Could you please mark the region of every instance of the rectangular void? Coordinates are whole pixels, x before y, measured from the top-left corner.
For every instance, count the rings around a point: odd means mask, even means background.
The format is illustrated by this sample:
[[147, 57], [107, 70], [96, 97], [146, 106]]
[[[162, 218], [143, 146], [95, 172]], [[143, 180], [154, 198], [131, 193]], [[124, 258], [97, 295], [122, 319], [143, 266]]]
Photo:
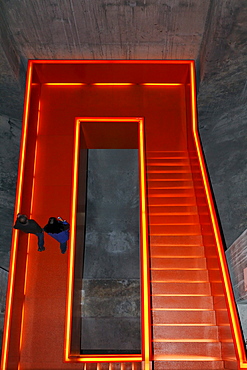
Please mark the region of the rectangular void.
[[[15, 215], [20, 212], [36, 220], [43, 227], [50, 216], [60, 216], [68, 220], [71, 226], [71, 236], [67, 255], [61, 255], [57, 242], [46, 236], [45, 243], [46, 251], [38, 254], [36, 237], [13, 230], [1, 365], [2, 370], [28, 370], [81, 369], [83, 362], [143, 362], [143, 369], [149, 370], [152, 359], [151, 336], [149, 263], [146, 216], [146, 194], [145, 153], [151, 151], [187, 152], [192, 157], [197, 156], [205, 188], [207, 202], [215, 237], [235, 342], [241, 367], [247, 367], [246, 357], [226, 264], [219, 230], [197, 129], [195, 71], [194, 61], [61, 61], [35, 60], [28, 63], [26, 91], [15, 208]], [[84, 213], [85, 202], [77, 195], [78, 184], [86, 189], [85, 172], [78, 169], [87, 165], [86, 156], [79, 154], [87, 150], [138, 150], [140, 201], [140, 241], [141, 313], [141, 354], [91, 355], [81, 354], [81, 346], [74, 334], [80, 332], [81, 309], [75, 302], [81, 302], [81, 292], [82, 270], [77, 261], [83, 258], [77, 248], [79, 238], [84, 239]], [[193, 175], [196, 181], [197, 171]]]
[[[68, 345], [68, 358], [93, 358], [98, 354], [106, 360], [112, 355], [124, 355], [135, 360], [141, 359], [141, 321], [143, 326], [148, 304], [148, 296], [143, 289], [145, 285], [142, 280], [147, 279], [147, 269], [143, 268], [141, 277], [140, 266], [147, 253], [147, 244], [145, 190], [143, 119], [139, 118], [77, 118], [75, 130], [74, 175], [74, 185], [73, 202], [76, 210], [74, 251], [71, 250], [70, 271], [75, 271], [69, 286], [69, 295], [73, 304], [68, 303], [68, 332], [72, 336], [65, 339]], [[150, 340], [142, 334], [143, 343]], [[142, 295], [142, 304], [139, 303]]]

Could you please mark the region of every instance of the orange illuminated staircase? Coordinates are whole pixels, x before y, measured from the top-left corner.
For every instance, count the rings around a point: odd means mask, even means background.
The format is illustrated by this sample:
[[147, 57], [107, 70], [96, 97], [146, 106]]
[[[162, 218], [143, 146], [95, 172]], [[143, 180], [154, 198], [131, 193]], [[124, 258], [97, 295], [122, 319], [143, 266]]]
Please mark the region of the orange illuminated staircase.
[[[11, 251], [9, 281], [6, 308], [1, 370], [181, 370], [238, 369], [233, 340], [236, 346], [239, 368], [247, 369], [247, 362], [223, 250], [199, 141], [196, 114], [196, 90], [194, 61], [79, 60], [69, 61], [32, 60], [28, 63], [27, 82], [15, 209], [15, 214], [24, 213], [45, 226], [49, 217], [59, 215], [70, 221], [72, 231], [68, 251], [64, 256], [60, 252], [57, 242], [48, 236], [45, 241], [46, 251], [40, 254], [37, 250], [37, 238], [14, 230]], [[144, 190], [141, 196], [140, 240], [142, 260], [141, 268], [142, 304], [142, 354], [134, 357], [94, 356], [81, 356], [79, 348], [74, 348], [69, 324], [75, 319], [75, 335], [79, 339], [80, 327], [76, 325], [80, 319], [81, 294], [77, 294], [77, 285], [74, 253], [77, 229], [81, 236], [83, 212], [77, 215], [75, 197], [77, 187], [76, 170], [80, 171], [81, 164], [73, 154], [84, 149], [84, 138], [78, 144], [75, 126], [76, 117], [86, 122], [95, 136], [94, 140], [109, 139], [110, 128], [100, 130], [95, 125], [99, 119], [105, 121], [122, 120], [122, 125], [128, 127], [128, 120], [144, 121], [144, 129], [139, 131], [145, 138], [142, 145], [136, 144], [130, 148], [145, 147], [148, 152], [139, 151], [140, 182]], [[146, 220], [145, 187], [147, 187], [148, 219], [150, 246], [146, 232]], [[147, 164], [147, 184], [145, 183], [144, 156]], [[131, 136], [125, 127], [128, 140], [137, 133], [136, 127]], [[149, 264], [151, 268], [151, 284], [149, 284]], [[150, 332], [150, 315], [152, 319], [152, 336]], [[119, 132], [119, 125], [111, 131]], [[228, 312], [231, 316], [231, 329], [229, 323]], [[76, 215], [80, 222], [76, 226]]]
[[216, 255], [216, 250], [209, 220], [209, 215], [205, 198], [203, 184], [196, 158], [192, 154], [185, 151], [172, 152], [150, 151], [147, 154], [147, 178], [149, 217], [151, 267], [151, 280], [153, 337], [152, 341], [154, 365], [154, 370], [175, 369], [237, 369], [237, 366], [226, 309], [223, 298], [223, 292]]

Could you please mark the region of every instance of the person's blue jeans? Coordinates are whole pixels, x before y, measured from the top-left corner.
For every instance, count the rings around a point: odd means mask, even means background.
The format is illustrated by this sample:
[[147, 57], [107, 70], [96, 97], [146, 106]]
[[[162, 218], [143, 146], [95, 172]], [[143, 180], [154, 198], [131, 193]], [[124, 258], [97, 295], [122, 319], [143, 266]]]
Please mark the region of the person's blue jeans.
[[60, 249], [62, 254], [64, 254], [66, 252], [67, 248], [67, 240], [66, 242], [60, 243]]
[[44, 243], [44, 232], [40, 232], [42, 233], [38, 233], [34, 234], [38, 237], [38, 251], [43, 251], [45, 250]]

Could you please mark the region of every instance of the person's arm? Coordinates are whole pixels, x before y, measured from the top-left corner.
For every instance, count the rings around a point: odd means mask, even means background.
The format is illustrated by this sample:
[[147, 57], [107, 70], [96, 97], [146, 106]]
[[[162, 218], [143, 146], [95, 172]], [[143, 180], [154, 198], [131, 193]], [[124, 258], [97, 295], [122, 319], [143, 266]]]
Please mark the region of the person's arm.
[[20, 229], [20, 223], [18, 219], [19, 218], [17, 218], [15, 223], [13, 227], [15, 229]]
[[70, 227], [69, 223], [67, 221], [63, 221], [64, 229], [64, 230], [68, 230]]

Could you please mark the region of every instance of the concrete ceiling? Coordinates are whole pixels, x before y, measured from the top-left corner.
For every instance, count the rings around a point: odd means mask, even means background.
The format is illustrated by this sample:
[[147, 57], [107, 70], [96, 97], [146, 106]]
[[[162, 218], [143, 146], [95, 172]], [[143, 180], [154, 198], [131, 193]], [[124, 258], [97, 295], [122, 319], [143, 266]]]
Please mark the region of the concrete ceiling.
[[[28, 59], [181, 59], [194, 59], [197, 65], [198, 81], [201, 81], [198, 98], [199, 118], [200, 130], [212, 183], [227, 245], [231, 244], [247, 226], [247, 193], [245, 184], [247, 179], [247, 168], [245, 156], [247, 150], [246, 135], [247, 112], [246, 108], [247, 92], [246, 84], [247, 60], [246, 32], [247, 0], [0, 0], [0, 113], [5, 128], [7, 121], [21, 128], [21, 122], [26, 64]], [[4, 206], [13, 212], [14, 194], [14, 186], [6, 188], [5, 182], [1, 180], [0, 187], [4, 214]], [[12, 216], [4, 221], [6, 232], [5, 248], [9, 249], [9, 243], [11, 234]], [[11, 177], [15, 179], [18, 159], [18, 148], [16, 148], [16, 163], [8, 163], [8, 158], [2, 159], [5, 168], [13, 168]], [[5, 194], [11, 192], [12, 201], [7, 204]], [[0, 138], [4, 140], [4, 133]]]

